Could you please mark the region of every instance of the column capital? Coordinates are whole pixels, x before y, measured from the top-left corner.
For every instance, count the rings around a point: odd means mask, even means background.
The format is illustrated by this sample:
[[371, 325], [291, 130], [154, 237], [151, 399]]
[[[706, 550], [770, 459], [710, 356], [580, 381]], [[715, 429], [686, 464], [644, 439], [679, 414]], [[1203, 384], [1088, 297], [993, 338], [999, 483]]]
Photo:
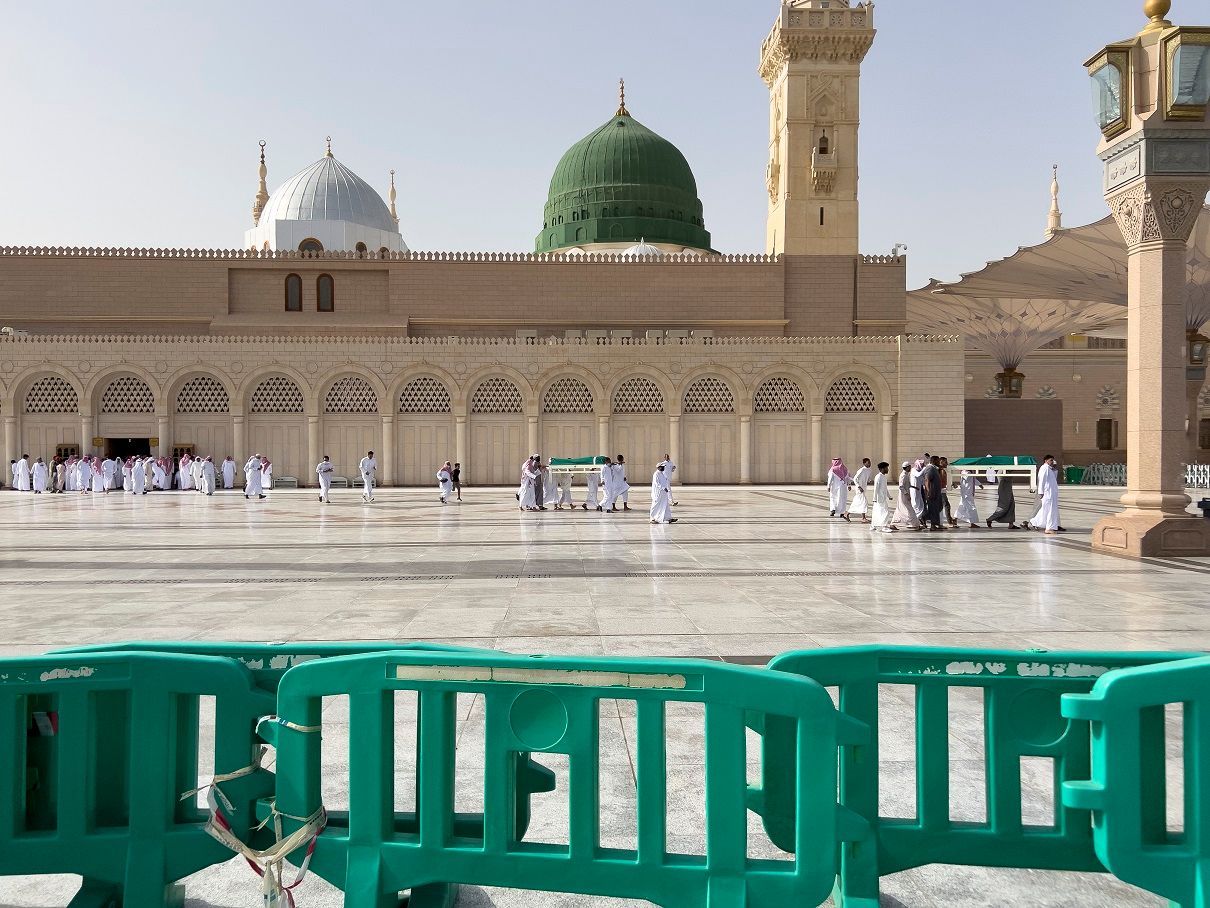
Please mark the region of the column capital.
[[1168, 242], [1187, 243], [1210, 187], [1210, 177], [1193, 176], [1173, 179], [1146, 178], [1106, 195], [1106, 200], [1128, 247], [1134, 248], [1147, 244]]

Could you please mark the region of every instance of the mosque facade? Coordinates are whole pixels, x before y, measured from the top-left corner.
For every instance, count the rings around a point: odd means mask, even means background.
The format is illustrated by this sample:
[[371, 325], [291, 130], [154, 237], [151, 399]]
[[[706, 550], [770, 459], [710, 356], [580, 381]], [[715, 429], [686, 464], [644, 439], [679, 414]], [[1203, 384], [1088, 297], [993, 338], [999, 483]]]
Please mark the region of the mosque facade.
[[[261, 452], [275, 462], [275, 474], [313, 485], [315, 464], [326, 453], [350, 477], [366, 450], [376, 451], [384, 484], [429, 485], [440, 462], [458, 460], [470, 484], [512, 484], [525, 457], [623, 453], [638, 477], [670, 453], [685, 483], [791, 483], [821, 480], [831, 457], [899, 461], [929, 450], [963, 454], [966, 398], [979, 396], [994, 367], [954, 337], [909, 334], [904, 255], [864, 255], [857, 246], [860, 63], [875, 39], [873, 3], [786, 1], [761, 51], [759, 72], [770, 90], [769, 222], [763, 254], [718, 253], [690, 163], [674, 144], [631, 113], [624, 95], [612, 116], [552, 161], [554, 171], [531, 253], [412, 251], [399, 230], [393, 177], [385, 198], [326, 147], [320, 159], [271, 191], [263, 146], [250, 227], [235, 249], [0, 248], [0, 407], [6, 458], [70, 453], [193, 452], [241, 460]], [[1074, 394], [1124, 388], [1124, 351], [1109, 350], [1072, 373], [1068, 351], [1044, 351], [1058, 373], [1085, 374]], [[1049, 363], [1029, 375], [1066, 394]]]

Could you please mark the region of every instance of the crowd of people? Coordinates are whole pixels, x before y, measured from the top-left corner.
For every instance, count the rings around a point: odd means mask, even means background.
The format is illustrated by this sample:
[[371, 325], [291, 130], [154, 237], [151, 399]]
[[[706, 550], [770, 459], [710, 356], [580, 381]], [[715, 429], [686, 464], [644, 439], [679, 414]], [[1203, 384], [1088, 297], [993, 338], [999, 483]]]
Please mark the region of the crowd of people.
[[[889, 490], [890, 463], [881, 462], [874, 473], [869, 457], [863, 459], [861, 468], [851, 474], [841, 458], [833, 458], [828, 475], [830, 516], [850, 522], [855, 515], [877, 532], [892, 533], [900, 530], [939, 531], [965, 526], [973, 530], [981, 524], [975, 496], [976, 490], [985, 484], [985, 480], [966, 468], [954, 479], [947, 457], [926, 454], [914, 462], [903, 461], [898, 479], [898, 494], [893, 506]], [[1007, 524], [1010, 529], [1034, 529], [1051, 536], [1065, 531], [1059, 520], [1058, 464], [1054, 456], [1047, 454], [1037, 471], [1037, 509], [1029, 519], [1017, 524], [1015, 495], [1012, 477], [997, 476], [993, 467], [985, 473], [986, 483], [997, 489], [997, 507], [985, 523], [989, 529], [995, 524]], [[950, 494], [953, 489], [958, 491], [957, 508], [952, 507]], [[868, 493], [872, 481], [873, 488], [872, 509]]]
[[[550, 463], [544, 463], [541, 454], [534, 454], [521, 465], [520, 484], [515, 494], [519, 511], [576, 510], [613, 513], [632, 510], [629, 503], [630, 486], [624, 454], [618, 454], [616, 460], [606, 455], [603, 463], [573, 470], [565, 467], [551, 468]], [[672, 476], [677, 468], [669, 453], [653, 472], [651, 483], [650, 521], [654, 524], [679, 522], [672, 514], [673, 499], [671, 485]], [[584, 476], [584, 495], [577, 506], [572, 490], [575, 475]]]
[[[185, 454], [178, 459], [170, 457], [134, 456], [124, 458], [70, 455], [66, 457], [56, 456], [49, 461], [24, 454], [20, 459], [10, 462], [12, 489], [37, 494], [75, 493], [84, 494], [119, 492], [138, 494], [170, 490], [191, 491], [212, 496], [218, 488], [234, 489], [236, 466], [234, 459], [228, 455], [221, 464], [216, 464], [212, 456], [198, 457]], [[262, 488], [271, 487], [273, 467], [266, 457], [258, 461], [256, 472]]]

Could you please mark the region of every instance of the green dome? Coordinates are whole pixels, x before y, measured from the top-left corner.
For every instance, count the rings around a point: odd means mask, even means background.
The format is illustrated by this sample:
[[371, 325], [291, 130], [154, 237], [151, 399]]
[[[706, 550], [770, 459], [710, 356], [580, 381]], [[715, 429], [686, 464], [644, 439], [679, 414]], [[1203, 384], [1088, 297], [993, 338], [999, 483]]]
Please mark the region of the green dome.
[[631, 117], [623, 105], [612, 119], [571, 147], [562, 157], [552, 178], [544, 214], [544, 228], [535, 241], [537, 253], [596, 243], [664, 243], [710, 251], [710, 235], [704, 225], [702, 204], [698, 197], [696, 181], [686, 158], [675, 146]]

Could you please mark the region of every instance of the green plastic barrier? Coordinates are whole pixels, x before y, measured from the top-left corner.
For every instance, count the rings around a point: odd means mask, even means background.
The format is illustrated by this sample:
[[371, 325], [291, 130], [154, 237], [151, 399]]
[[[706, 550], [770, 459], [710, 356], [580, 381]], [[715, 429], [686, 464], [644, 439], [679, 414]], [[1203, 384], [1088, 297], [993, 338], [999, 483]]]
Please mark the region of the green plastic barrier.
[[[247, 670], [231, 660], [196, 656], [125, 653], [89, 653], [0, 660], [0, 875], [80, 874], [84, 881], [72, 908], [95, 908], [123, 904], [132, 908], [179, 905], [183, 892], [174, 882], [213, 864], [230, 860], [231, 854], [203, 831], [208, 814], [182, 795], [198, 787], [199, 696], [214, 696], [216, 714], [214, 774], [234, 773], [254, 765], [256, 755], [249, 732], [274, 701], [255, 688]], [[272, 792], [271, 776], [257, 768], [222, 785], [231, 805], [232, 828], [243, 837], [252, 833], [257, 799]]]
[[[1206, 711], [1210, 704], [1210, 658], [1197, 658], [1175, 664], [1149, 666], [1115, 672], [1102, 677], [1088, 694], [1070, 694], [1063, 696], [1062, 713], [1070, 719], [1092, 724], [1092, 767], [1087, 781], [1065, 781], [1062, 800], [1068, 808], [1092, 812], [1096, 855], [1116, 877], [1170, 900], [1171, 905], [1198, 908], [1210, 905], [1210, 795], [1206, 773], [1210, 733]], [[1166, 751], [1164, 706], [1183, 703], [1184, 831], [1169, 833], [1166, 820]]]
[[[755, 669], [692, 661], [522, 657], [500, 654], [392, 653], [314, 661], [287, 672], [279, 691], [279, 722], [265, 725], [263, 735], [277, 747], [277, 806], [283, 815], [308, 818], [321, 807], [320, 734], [322, 697], [350, 694], [349, 827], [325, 830], [318, 837], [310, 869], [345, 891], [347, 906], [393, 908], [398, 890], [432, 883], [459, 883], [643, 899], [668, 908], [815, 905], [825, 900], [833, 884], [841, 812], [836, 803], [837, 742], [858, 740], [861, 729], [837, 714], [824, 690], [810, 680]], [[794, 822], [789, 839], [796, 856], [784, 861], [747, 858], [745, 716], [758, 723], [767, 716], [781, 715], [794, 742]], [[664, 706], [671, 702], [702, 703], [705, 711], [706, 854], [670, 854], [667, 849], [668, 792]], [[636, 701], [637, 850], [604, 849], [600, 845], [599, 704], [600, 698]], [[527, 842], [518, 832], [513, 757], [527, 751], [569, 755], [569, 828], [566, 846]], [[483, 835], [469, 838], [458, 834], [453, 813], [457, 692], [483, 696], [486, 726]], [[398, 829], [392, 824], [394, 691], [418, 692], [417, 829]]]
[[[61, 651], [72, 654], [117, 651], [202, 655], [235, 660], [251, 674], [256, 685], [272, 696], [260, 716], [277, 713], [276, 698], [281, 680], [292, 668], [316, 660], [384, 652], [485, 653], [483, 649], [432, 643], [406, 643], [402, 644], [335, 642], [318, 643], [292, 642], [270, 644], [229, 642], [188, 642], [132, 642], [91, 646]], [[515, 758], [515, 806], [518, 834], [523, 836], [531, 820], [531, 795], [554, 790], [554, 773], [533, 761], [529, 753], [520, 753]], [[432, 886], [422, 893], [412, 893], [412, 905], [452, 906], [455, 897], [454, 886]], [[482, 814], [457, 814], [455, 824], [460, 833], [472, 837], [482, 837]], [[236, 833], [245, 842], [265, 847], [273, 842], [267, 827], [257, 835]], [[335, 829], [348, 829], [348, 812], [330, 811], [327, 818], [328, 827]], [[401, 829], [415, 829], [418, 821], [415, 812], [396, 813], [394, 823]], [[257, 741], [254, 722], [246, 727], [247, 746], [255, 750]], [[257, 806], [255, 814], [258, 822], [267, 819], [270, 811], [267, 800]]]
[[[769, 663], [772, 670], [808, 676], [826, 687], [838, 687], [840, 711], [870, 727], [871, 743], [844, 748], [840, 774], [841, 804], [867, 820], [869, 835], [843, 849], [835, 897], [837, 905], [877, 908], [880, 876], [932, 863], [1079, 871], [1104, 871], [1094, 850], [1092, 824], [1088, 812], [1060, 804], [1061, 784], [1090, 777], [1089, 725], [1070, 722], [1060, 711], [1062, 695], [1089, 692], [1098, 678], [1111, 670], [1188, 658], [1190, 654], [983, 651], [930, 648], [858, 647], [785, 653]], [[879, 720], [902, 722], [903, 717], [879, 715], [879, 684], [908, 685], [914, 688], [916, 803], [914, 819], [879, 816]], [[950, 736], [949, 691], [955, 688], [983, 689], [986, 823], [959, 822], [950, 819]], [[794, 849], [796, 766], [794, 734], [776, 717], [764, 725], [762, 789], [754, 798], [770, 838], [782, 849]], [[1054, 758], [1055, 826], [1032, 826], [1022, 823], [1021, 757]]]

